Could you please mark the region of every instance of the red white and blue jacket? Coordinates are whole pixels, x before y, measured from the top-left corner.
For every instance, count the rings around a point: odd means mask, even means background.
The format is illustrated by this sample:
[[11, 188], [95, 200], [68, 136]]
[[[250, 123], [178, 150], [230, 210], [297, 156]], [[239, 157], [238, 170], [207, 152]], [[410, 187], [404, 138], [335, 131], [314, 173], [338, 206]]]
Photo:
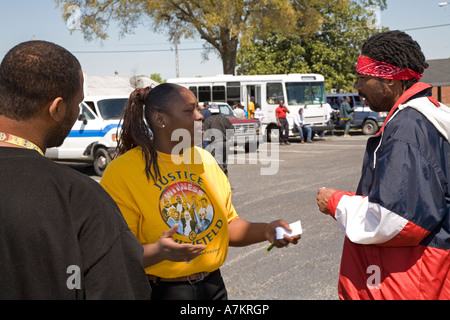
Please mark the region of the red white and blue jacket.
[[346, 235], [343, 250], [339, 280], [339, 294], [341, 299], [450, 299], [450, 143], [450, 109], [429, 96], [431, 86], [423, 83], [417, 83], [400, 98], [389, 114], [384, 125], [378, 134], [368, 139], [360, 182], [356, 193], [338, 191], [333, 194], [328, 202], [327, 208], [330, 215], [334, 217]]

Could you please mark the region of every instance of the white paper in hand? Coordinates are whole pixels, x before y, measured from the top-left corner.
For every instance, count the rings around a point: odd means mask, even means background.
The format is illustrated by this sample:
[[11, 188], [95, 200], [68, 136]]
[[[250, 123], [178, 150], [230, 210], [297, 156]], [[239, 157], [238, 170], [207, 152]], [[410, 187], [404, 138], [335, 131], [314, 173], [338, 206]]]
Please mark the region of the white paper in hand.
[[289, 225], [292, 230], [292, 232], [287, 231], [286, 229], [282, 227], [278, 227], [274, 230], [276, 230], [276, 239], [279, 240], [279, 239], [283, 239], [285, 234], [289, 236], [300, 235], [302, 234], [302, 228], [300, 220], [299, 220]]

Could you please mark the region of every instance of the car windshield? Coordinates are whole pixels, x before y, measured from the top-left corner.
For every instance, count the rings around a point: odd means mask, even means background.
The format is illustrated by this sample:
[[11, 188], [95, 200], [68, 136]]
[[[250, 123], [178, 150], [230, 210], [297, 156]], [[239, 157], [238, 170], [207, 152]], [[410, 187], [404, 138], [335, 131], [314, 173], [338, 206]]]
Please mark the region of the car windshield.
[[112, 99], [107, 99], [101, 100], [97, 102], [99, 110], [103, 119], [108, 120], [116, 119], [120, 119], [126, 103], [128, 99], [124, 98], [116, 98]]
[[223, 104], [219, 104], [219, 109], [221, 114], [228, 115], [233, 115], [233, 113], [231, 109], [228, 105]]
[[322, 82], [287, 82], [286, 85], [288, 105], [296, 105], [317, 104], [321, 104], [326, 103], [326, 97], [324, 83]]

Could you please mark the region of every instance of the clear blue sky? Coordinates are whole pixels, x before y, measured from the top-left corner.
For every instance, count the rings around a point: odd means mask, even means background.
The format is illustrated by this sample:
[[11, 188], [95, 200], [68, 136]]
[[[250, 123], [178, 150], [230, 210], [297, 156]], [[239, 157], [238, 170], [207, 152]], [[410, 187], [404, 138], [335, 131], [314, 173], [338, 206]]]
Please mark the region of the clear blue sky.
[[[71, 34], [62, 16], [61, 11], [57, 8], [53, 0], [0, 0], [0, 60], [8, 50], [18, 43], [33, 39], [51, 41], [63, 46], [75, 54], [82, 64], [84, 72], [89, 75], [110, 76], [117, 70], [120, 76], [130, 76], [134, 74], [146, 74], [159, 73], [165, 79], [175, 77], [175, 58], [174, 47], [168, 41], [164, 34], [156, 34], [143, 27], [136, 29], [134, 34], [120, 38], [118, 30], [112, 26], [109, 30], [109, 37], [106, 41], [95, 40], [88, 42], [84, 40], [80, 31], [76, 31]], [[427, 59], [439, 59], [450, 58], [450, 4], [439, 8], [438, 3], [444, 0], [387, 0], [388, 6], [387, 10], [381, 12], [381, 25], [390, 28], [403, 30], [410, 34], [421, 46]], [[216, 75], [222, 73], [222, 65], [215, 53], [211, 53], [207, 62], [203, 62], [201, 57], [203, 40], [182, 40], [179, 46], [180, 72], [181, 77]], [[97, 53], [103, 51], [148, 51], [151, 50], [162, 50], [150, 52], [103, 53]], [[423, 27], [443, 25], [447, 26], [428, 28]]]

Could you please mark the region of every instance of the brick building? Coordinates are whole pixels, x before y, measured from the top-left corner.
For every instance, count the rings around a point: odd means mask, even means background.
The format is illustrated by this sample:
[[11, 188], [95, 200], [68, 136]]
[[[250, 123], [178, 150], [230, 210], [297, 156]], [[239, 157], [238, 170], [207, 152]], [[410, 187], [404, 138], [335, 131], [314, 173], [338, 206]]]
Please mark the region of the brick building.
[[450, 59], [440, 59], [436, 60], [427, 60], [429, 67], [425, 70], [424, 75], [420, 81], [433, 85], [433, 97], [439, 101], [449, 106], [450, 106]]

